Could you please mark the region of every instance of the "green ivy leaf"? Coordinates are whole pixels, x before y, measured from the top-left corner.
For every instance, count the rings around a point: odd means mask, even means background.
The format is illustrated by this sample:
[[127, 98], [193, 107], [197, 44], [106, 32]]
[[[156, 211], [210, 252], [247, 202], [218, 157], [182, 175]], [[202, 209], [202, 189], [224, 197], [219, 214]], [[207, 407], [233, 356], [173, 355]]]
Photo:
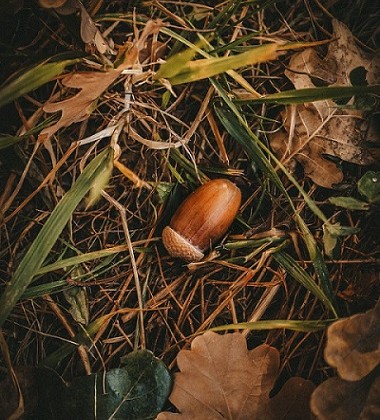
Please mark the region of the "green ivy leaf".
[[380, 202], [380, 172], [368, 171], [361, 178], [358, 183], [358, 191], [371, 203], [376, 203]]
[[100, 373], [78, 378], [65, 390], [57, 402], [57, 409], [59, 404], [58, 418], [66, 419], [77, 418], [82, 420], [103, 419], [154, 419], [162, 409], [171, 389], [171, 380], [169, 372], [165, 364], [153, 355], [150, 351], [142, 350], [130, 353], [123, 360], [125, 366]]

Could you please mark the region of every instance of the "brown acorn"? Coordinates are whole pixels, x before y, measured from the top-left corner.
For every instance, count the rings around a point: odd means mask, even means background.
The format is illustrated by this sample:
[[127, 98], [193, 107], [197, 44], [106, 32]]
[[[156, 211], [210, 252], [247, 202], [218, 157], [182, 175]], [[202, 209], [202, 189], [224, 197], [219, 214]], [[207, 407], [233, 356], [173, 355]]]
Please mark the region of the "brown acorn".
[[189, 262], [200, 261], [204, 256], [204, 251], [208, 248], [224, 235], [233, 221], [239, 209], [241, 202], [241, 191], [236, 185], [225, 179], [215, 179], [206, 183], [193, 192], [182, 204], [177, 210], [171, 220], [169, 225], [164, 228], [162, 235], [164, 246], [171, 255], [185, 260]]

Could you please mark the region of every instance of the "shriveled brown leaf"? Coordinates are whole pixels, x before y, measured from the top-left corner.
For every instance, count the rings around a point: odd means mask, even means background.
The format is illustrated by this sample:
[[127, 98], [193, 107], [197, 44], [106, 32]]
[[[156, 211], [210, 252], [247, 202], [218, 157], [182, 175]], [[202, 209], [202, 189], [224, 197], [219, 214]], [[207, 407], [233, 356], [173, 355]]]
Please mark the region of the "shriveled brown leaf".
[[269, 399], [269, 394], [273, 387], [279, 372], [279, 352], [274, 348], [267, 345], [261, 345], [252, 350], [247, 349], [244, 336], [239, 333], [220, 335], [212, 332], [208, 332], [194, 340], [190, 350], [181, 350], [177, 357], [177, 362], [180, 372], [175, 375], [173, 390], [169, 399], [179, 410], [181, 414], [167, 413], [160, 413], [156, 420], [164, 420], [173, 418], [184, 419], [231, 419], [236, 420], [251, 419], [276, 419], [289, 418], [289, 412], [292, 419], [306, 419], [310, 417], [308, 403], [310, 395], [314, 387], [311, 382], [300, 378], [294, 378], [286, 383], [281, 391], [273, 398]]
[[325, 359], [332, 366], [336, 368], [339, 376], [329, 379], [320, 385], [313, 393], [311, 401], [312, 412], [317, 415], [318, 419], [328, 420], [337, 419], [375, 419], [380, 418], [380, 321], [380, 300], [373, 309], [336, 322], [329, 327], [327, 333], [327, 344], [325, 350]]
[[327, 344], [325, 350], [325, 358], [329, 365], [336, 368], [338, 373], [341, 378], [349, 381], [356, 381], [361, 379], [375, 369], [380, 363], [380, 300], [373, 309], [336, 322], [329, 326], [327, 333]]
[[[291, 105], [282, 115], [285, 129], [270, 137], [271, 145], [276, 154], [292, 169], [297, 161], [304, 167], [305, 175], [309, 177], [318, 185], [328, 188], [332, 188], [343, 180], [343, 173], [337, 165], [323, 156], [328, 155], [337, 157], [341, 160], [361, 165], [368, 165], [374, 162], [374, 158], [369, 149], [365, 148], [363, 144], [369, 124], [360, 110], [338, 108], [332, 99], [299, 105]], [[307, 49], [299, 53], [294, 54], [285, 73], [296, 89], [311, 88], [315, 87], [318, 80], [330, 86], [351, 86], [350, 77], [351, 71], [359, 67], [364, 67], [367, 71], [367, 82], [373, 83], [376, 79], [378, 72], [378, 60], [372, 60], [357, 47], [354, 37], [343, 23], [333, 20], [334, 36], [335, 40], [329, 45], [328, 52], [324, 60], [320, 59], [314, 49]]]

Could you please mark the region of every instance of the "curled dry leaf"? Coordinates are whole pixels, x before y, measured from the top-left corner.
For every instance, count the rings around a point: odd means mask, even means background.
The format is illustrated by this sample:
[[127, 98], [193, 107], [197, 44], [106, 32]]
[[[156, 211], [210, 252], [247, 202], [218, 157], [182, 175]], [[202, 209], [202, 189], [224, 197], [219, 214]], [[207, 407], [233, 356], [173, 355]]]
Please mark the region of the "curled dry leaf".
[[337, 369], [338, 376], [329, 379], [316, 388], [311, 399], [311, 408], [318, 418], [323, 420], [370, 419], [380, 418], [380, 403], [379, 399], [380, 389], [380, 300], [375, 308], [363, 314], [359, 314], [336, 322], [328, 328], [325, 356], [327, 362]]
[[57, 13], [61, 15], [70, 15], [79, 11], [80, 13], [80, 32], [83, 42], [88, 43], [93, 43], [99, 52], [103, 54], [107, 52], [107, 51], [112, 52], [110, 47], [104, 38], [84, 6], [80, 0], [39, 0], [41, 6], [47, 8], [54, 8]]
[[[374, 158], [369, 150], [363, 144], [368, 128], [368, 121], [363, 117], [363, 112], [352, 107], [340, 108], [331, 100], [326, 100], [298, 105], [292, 105], [281, 115], [284, 122], [284, 130], [278, 132], [270, 138], [271, 145], [274, 151], [290, 169], [294, 169], [296, 160], [303, 166], [305, 175], [309, 177], [318, 185], [328, 188], [332, 188], [343, 180], [343, 174], [340, 168], [333, 162], [323, 156], [328, 155], [333, 156], [345, 161], [361, 165], [368, 165], [374, 162]], [[334, 41], [330, 43], [326, 57], [322, 61], [314, 49], [307, 49], [299, 53], [294, 54], [285, 73], [296, 89], [312, 88], [316, 87], [317, 82], [333, 86], [351, 86], [350, 75], [352, 70], [363, 67], [367, 72], [366, 82], [375, 84], [379, 69], [377, 60], [371, 59], [357, 47], [353, 35], [343, 23], [333, 20]]]
[[300, 378], [291, 378], [274, 398], [269, 398], [269, 394], [273, 387], [279, 372], [279, 352], [274, 348], [267, 345], [260, 345], [252, 350], [248, 350], [244, 336], [239, 333], [220, 335], [212, 332], [208, 332], [203, 335], [194, 339], [191, 346], [191, 350], [181, 350], [178, 355], [177, 362], [180, 372], [175, 375], [173, 389], [169, 399], [179, 409], [179, 414], [165, 412], [158, 415], [157, 420], [180, 419], [203, 419], [214, 420], [229, 419], [233, 420], [272, 419], [306, 419], [310, 418], [309, 403], [309, 398], [314, 386], [311, 382]]

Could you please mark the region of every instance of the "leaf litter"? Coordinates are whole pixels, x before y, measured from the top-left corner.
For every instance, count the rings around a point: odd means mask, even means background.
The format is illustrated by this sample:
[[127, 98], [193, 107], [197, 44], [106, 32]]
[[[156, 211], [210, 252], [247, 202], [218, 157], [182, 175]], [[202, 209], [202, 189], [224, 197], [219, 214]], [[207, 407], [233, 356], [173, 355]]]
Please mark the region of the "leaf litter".
[[[371, 150], [364, 145], [369, 123], [363, 111], [355, 108], [352, 98], [349, 103], [343, 107], [331, 100], [326, 100], [298, 105], [292, 105], [282, 112], [283, 128], [270, 138], [271, 146], [275, 152], [290, 169], [294, 170], [296, 161], [303, 166], [305, 175], [313, 180], [317, 185], [328, 188], [333, 188], [343, 181], [343, 172], [337, 163], [325, 157], [327, 155], [349, 162], [360, 165], [369, 165], [375, 162], [375, 158]], [[380, 67], [378, 57], [372, 58], [358, 48], [354, 37], [344, 24], [334, 19], [333, 23], [333, 40], [328, 47], [328, 51], [324, 59], [320, 58], [315, 49], [307, 49], [293, 55], [285, 74], [293, 84], [296, 89], [313, 88], [319, 83], [331, 86], [351, 86], [350, 76], [352, 71], [359, 68], [364, 68], [366, 72], [366, 79], [362, 84], [368, 84], [376, 83]]]

